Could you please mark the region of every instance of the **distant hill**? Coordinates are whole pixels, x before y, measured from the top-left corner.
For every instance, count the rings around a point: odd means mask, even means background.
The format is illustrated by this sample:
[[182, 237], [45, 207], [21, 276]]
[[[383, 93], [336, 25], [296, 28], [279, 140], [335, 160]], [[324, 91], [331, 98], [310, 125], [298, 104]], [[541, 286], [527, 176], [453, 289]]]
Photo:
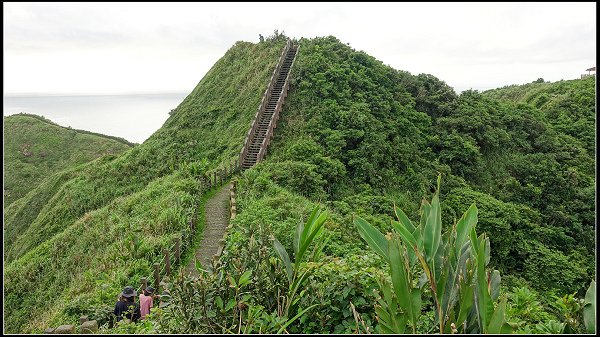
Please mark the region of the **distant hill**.
[[595, 97], [595, 77], [591, 76], [583, 79], [565, 80], [554, 82], [541, 82], [536, 81], [525, 85], [515, 85], [484, 91], [485, 96], [501, 100], [527, 104], [536, 107], [541, 112], [540, 117], [559, 131], [572, 136], [582, 142], [589, 153], [595, 153], [595, 122], [596, 118]]
[[4, 204], [5, 208], [18, 199], [22, 197], [49, 176], [62, 170], [88, 162], [106, 154], [119, 154], [131, 148], [134, 144], [130, 143], [123, 139], [60, 126], [40, 116], [28, 114], [17, 114], [3, 117], [4, 135]]

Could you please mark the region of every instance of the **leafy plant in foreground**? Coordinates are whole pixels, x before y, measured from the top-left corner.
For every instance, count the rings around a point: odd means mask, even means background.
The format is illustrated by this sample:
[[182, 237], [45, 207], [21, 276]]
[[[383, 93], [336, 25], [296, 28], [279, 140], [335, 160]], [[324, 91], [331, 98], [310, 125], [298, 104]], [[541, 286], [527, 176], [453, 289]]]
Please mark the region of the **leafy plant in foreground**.
[[[286, 295], [283, 300], [283, 305], [278, 310], [278, 315], [288, 317], [295, 307], [303, 292], [298, 293], [298, 291], [312, 271], [311, 268], [301, 269], [301, 263], [310, 259], [315, 260], [319, 257], [327, 241], [321, 237], [324, 229], [324, 224], [327, 218], [327, 212], [321, 210], [317, 207], [315, 207], [305, 225], [301, 221], [297, 226], [293, 242], [294, 260], [293, 265], [287, 252], [277, 238], [273, 236], [274, 247], [279, 257], [284, 264], [289, 285]], [[285, 327], [301, 316], [305, 312], [317, 305], [316, 304], [301, 310], [280, 329], [279, 332], [284, 331]], [[313, 248], [310, 256], [307, 255], [308, 249], [311, 244], [314, 240], [318, 240]]]
[[403, 333], [408, 325], [415, 334], [417, 327], [417, 322], [422, 310], [422, 295], [425, 291], [424, 286], [428, 284], [433, 298], [435, 317], [440, 333], [455, 333], [460, 328], [463, 333], [505, 333], [513, 331], [505, 320], [506, 295], [495, 309], [493, 303], [499, 296], [500, 275], [497, 270], [490, 271], [485, 267], [489, 264], [490, 252], [489, 238], [483, 234], [477, 237], [475, 227], [477, 220], [477, 207], [473, 204], [450, 230], [442, 234], [441, 211], [439, 196], [441, 174], [438, 178], [438, 186], [431, 203], [423, 200], [421, 207], [421, 218], [419, 223], [415, 226], [401, 209], [395, 209], [398, 221], [391, 221], [395, 231], [384, 236], [380, 231], [358, 216], [354, 221], [362, 238], [367, 242], [369, 246], [389, 263], [390, 269], [391, 285], [384, 280], [379, 283], [384, 296], [375, 308], [382, 333]]
[[587, 333], [591, 333], [594, 334], [596, 330], [595, 327], [595, 317], [596, 311], [595, 307], [596, 301], [595, 292], [596, 288], [596, 284], [595, 280], [592, 280], [588, 289], [585, 296], [583, 307], [583, 314], [584, 322], [586, 329]]

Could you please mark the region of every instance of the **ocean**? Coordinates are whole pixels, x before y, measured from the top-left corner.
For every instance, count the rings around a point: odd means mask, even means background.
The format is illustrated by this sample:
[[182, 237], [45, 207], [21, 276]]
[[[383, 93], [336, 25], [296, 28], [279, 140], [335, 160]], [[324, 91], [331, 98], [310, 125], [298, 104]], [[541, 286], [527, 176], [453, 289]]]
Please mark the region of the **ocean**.
[[162, 126], [169, 116], [169, 112], [182, 102], [187, 93], [164, 93], [160, 94], [99, 95], [63, 96], [3, 96], [3, 103], [4, 116], [15, 114], [23, 112], [42, 116], [61, 126], [70, 127], [123, 138], [131, 142], [140, 143], [144, 141]]

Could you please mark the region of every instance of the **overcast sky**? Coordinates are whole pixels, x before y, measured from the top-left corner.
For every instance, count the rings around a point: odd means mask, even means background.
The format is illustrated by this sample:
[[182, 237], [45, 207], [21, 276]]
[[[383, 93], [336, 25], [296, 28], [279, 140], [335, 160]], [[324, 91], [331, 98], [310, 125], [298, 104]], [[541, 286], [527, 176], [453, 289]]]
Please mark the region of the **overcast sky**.
[[408, 71], [413, 74], [426, 73], [434, 75], [459, 91], [471, 88], [482, 90], [513, 84], [528, 83], [541, 77], [548, 81], [577, 78], [596, 63], [596, 3], [230, 3], [3, 3], [4, 15], [4, 94], [29, 93], [57, 94], [61, 93], [94, 94], [160, 92], [190, 92], [215, 62], [238, 40], [258, 42], [259, 35], [268, 36], [276, 29], [293, 38], [333, 35], [357, 50], [362, 50], [394, 68]]

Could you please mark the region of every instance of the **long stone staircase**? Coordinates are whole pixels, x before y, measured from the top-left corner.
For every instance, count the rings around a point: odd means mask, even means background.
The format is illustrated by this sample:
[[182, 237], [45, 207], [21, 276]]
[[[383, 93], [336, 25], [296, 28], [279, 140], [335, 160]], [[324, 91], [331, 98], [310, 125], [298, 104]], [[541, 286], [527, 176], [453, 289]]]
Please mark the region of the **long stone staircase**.
[[251, 128], [248, 133], [239, 159], [241, 164], [242, 169], [250, 168], [263, 159], [267, 148], [273, 136], [273, 132], [277, 122], [285, 98], [289, 87], [290, 71], [297, 54], [298, 47], [289, 40], [283, 51], [277, 66], [271, 78], [269, 86], [265, 92]]
[[[219, 186], [228, 180], [229, 176], [240, 169], [243, 170], [251, 167], [264, 158], [278, 120], [289, 86], [290, 72], [299, 48], [289, 39], [281, 54], [253, 121], [252, 125], [246, 136], [237, 164], [233, 164], [229, 169], [221, 170], [214, 174], [214, 185], [209, 175], [207, 182], [212, 186]], [[203, 232], [203, 238], [199, 248], [195, 253], [195, 258], [190, 261], [186, 267], [186, 274], [198, 277], [198, 272], [195, 266], [196, 259], [207, 270], [211, 269], [211, 260], [219, 255], [222, 248], [221, 239], [226, 232], [230, 215], [235, 216], [230, 208], [236, 206], [228, 206], [229, 193], [231, 185], [229, 183], [220, 187], [219, 191], [205, 204], [205, 214], [206, 226]]]

